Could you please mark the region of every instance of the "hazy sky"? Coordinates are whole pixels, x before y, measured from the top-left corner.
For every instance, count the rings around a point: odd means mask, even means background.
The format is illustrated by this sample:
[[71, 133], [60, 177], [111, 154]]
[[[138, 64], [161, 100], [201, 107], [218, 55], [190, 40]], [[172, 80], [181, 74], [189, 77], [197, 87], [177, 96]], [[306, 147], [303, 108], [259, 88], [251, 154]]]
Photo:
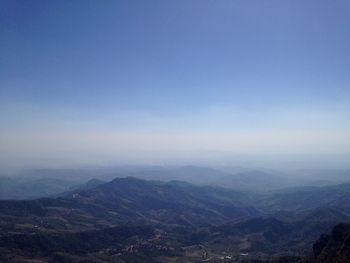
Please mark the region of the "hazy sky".
[[350, 149], [350, 0], [241, 0], [111, 1], [32, 1], [0, 0], [0, 166], [67, 165], [139, 162], [148, 163], [205, 162], [235, 164], [255, 163], [260, 165], [276, 163], [297, 163], [305, 165], [345, 165], [349, 162]]

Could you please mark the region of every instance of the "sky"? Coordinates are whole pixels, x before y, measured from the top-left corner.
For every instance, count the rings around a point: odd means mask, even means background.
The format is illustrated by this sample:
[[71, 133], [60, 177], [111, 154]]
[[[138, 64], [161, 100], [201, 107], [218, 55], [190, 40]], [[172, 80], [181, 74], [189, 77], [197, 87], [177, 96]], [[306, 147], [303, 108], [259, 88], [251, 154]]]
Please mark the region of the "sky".
[[94, 164], [131, 163], [156, 164], [179, 163], [205, 163], [229, 165], [290, 166], [348, 166], [350, 153], [350, 2], [346, 0], [214, 0], [84, 1], [0, 0], [0, 164], [3, 169], [33, 166], [68, 166]]

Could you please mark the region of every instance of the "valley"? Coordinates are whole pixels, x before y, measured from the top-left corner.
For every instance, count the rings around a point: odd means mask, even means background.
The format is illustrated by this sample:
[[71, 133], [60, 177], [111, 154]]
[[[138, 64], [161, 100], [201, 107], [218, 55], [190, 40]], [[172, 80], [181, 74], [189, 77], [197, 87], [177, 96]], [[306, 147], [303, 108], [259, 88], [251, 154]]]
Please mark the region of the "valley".
[[350, 195], [350, 186], [345, 184], [317, 187], [300, 187], [293, 189], [252, 193], [244, 191], [210, 186], [201, 186], [179, 181], [156, 181], [125, 177], [109, 181], [91, 180], [53, 197], [45, 197], [32, 200], [0, 200], [0, 239], [1, 261], [6, 262], [34, 262], [38, 260], [44, 262], [224, 262], [277, 261], [282, 258], [296, 262], [302, 260], [311, 253], [313, 244], [321, 235], [330, 231], [336, 224], [350, 222], [350, 212], [347, 200]]

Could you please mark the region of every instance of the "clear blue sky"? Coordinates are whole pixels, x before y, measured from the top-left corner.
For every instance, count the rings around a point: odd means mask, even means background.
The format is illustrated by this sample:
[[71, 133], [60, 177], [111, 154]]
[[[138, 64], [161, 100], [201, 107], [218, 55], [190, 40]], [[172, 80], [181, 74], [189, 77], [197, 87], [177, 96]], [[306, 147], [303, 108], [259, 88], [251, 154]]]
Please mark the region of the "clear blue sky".
[[68, 160], [74, 162], [133, 161], [152, 162], [180, 159], [185, 162], [196, 160], [219, 159], [223, 156], [229, 161], [231, 155], [264, 155], [267, 151], [271, 156], [283, 154], [322, 156], [330, 154], [336, 156], [350, 153], [350, 15], [350, 2], [346, 0], [275, 0], [165, 1], [34, 1], [0, 0], [0, 136], [2, 162], [45, 163]]

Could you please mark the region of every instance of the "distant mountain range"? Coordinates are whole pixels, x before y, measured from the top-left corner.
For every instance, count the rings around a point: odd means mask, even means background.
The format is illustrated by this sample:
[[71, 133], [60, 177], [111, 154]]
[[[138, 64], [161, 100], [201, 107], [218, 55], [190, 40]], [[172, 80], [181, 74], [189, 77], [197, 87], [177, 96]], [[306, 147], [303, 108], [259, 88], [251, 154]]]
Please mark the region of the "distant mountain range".
[[0, 199], [31, 199], [41, 197], [50, 197], [77, 187], [92, 179], [97, 178], [102, 181], [110, 181], [116, 178], [133, 177], [148, 180], [154, 180], [167, 182], [172, 181], [182, 181], [201, 186], [212, 186], [223, 187], [240, 191], [263, 192], [274, 191], [280, 189], [285, 192], [287, 188], [292, 188], [310, 186], [324, 186], [350, 182], [350, 170], [344, 170], [304, 170], [289, 174], [279, 172], [265, 169], [255, 170], [243, 168], [231, 167], [211, 168], [195, 166], [121, 166], [119, 167], [101, 167], [86, 169], [41, 169], [24, 171], [16, 176], [0, 176]]
[[32, 199], [40, 197], [49, 196], [57, 194], [64, 192], [68, 190], [72, 187], [82, 183], [73, 179], [70, 180], [66, 179], [67, 180], [56, 178], [48, 178], [42, 177], [38, 178], [28, 177], [0, 177], [0, 200], [9, 199]]

